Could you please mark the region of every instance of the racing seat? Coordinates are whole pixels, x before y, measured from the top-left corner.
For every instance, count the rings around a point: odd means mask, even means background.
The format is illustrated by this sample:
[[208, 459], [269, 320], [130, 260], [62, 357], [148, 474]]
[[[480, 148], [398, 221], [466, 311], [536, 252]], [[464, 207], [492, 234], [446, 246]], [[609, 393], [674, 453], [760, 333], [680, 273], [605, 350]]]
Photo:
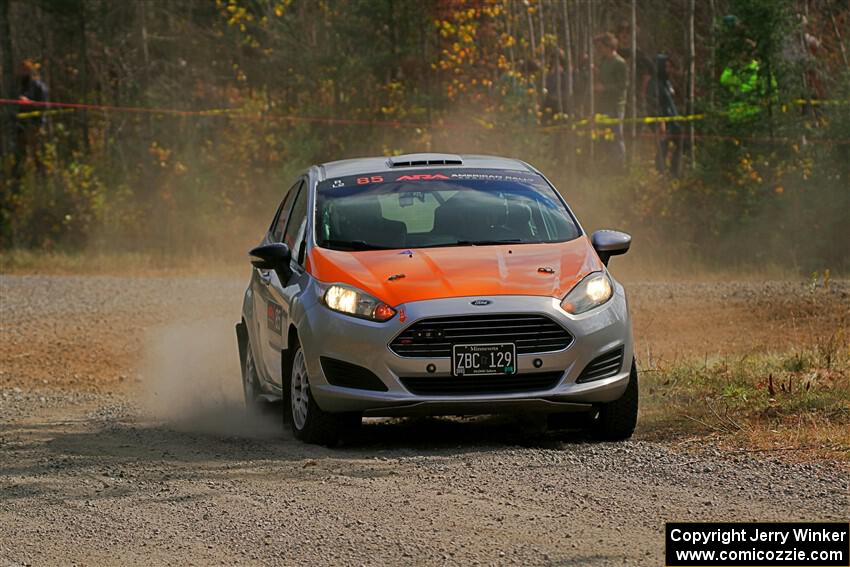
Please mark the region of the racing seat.
[[339, 220], [336, 226], [332, 226], [330, 238], [334, 240], [347, 241], [361, 241], [372, 245], [391, 248], [402, 248], [406, 246], [407, 230], [405, 223], [384, 218], [380, 204], [376, 197], [358, 197], [358, 198], [340, 202], [336, 204], [334, 216]]
[[434, 210], [434, 224], [432, 233], [453, 240], [466, 240], [471, 241], [492, 239], [492, 232], [489, 213], [480, 207], [470, 206], [450, 199]]
[[434, 210], [434, 218], [432, 234], [449, 239], [459, 239], [458, 231], [463, 221], [462, 217], [463, 215], [459, 208], [452, 205], [451, 201], [448, 202], [438, 207]]

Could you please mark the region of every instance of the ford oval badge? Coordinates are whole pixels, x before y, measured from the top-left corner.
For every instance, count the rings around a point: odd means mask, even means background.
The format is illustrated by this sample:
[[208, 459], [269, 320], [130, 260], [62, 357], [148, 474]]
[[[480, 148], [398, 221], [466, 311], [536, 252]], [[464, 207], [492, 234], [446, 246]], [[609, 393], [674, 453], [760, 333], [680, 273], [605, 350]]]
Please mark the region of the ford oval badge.
[[478, 300], [471, 301], [471, 304], [475, 306], [484, 306], [488, 305], [492, 303], [492, 301], [484, 299], [476, 299]]

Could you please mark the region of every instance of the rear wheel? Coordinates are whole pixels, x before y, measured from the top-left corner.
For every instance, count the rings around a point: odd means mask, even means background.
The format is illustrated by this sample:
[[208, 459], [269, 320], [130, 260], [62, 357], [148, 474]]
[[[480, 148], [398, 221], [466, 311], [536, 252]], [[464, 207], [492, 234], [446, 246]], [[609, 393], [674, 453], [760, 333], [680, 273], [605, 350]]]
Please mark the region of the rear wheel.
[[303, 351], [300, 344], [296, 343], [294, 352], [291, 357], [291, 368], [289, 373], [287, 389], [288, 395], [288, 412], [294, 436], [300, 440], [309, 443], [327, 445], [333, 445], [338, 442], [342, 433], [349, 428], [356, 427], [361, 422], [358, 414], [326, 412], [319, 408], [310, 392], [310, 383]]
[[628, 384], [626, 390], [620, 398], [614, 401], [600, 406], [598, 416], [591, 426], [593, 435], [599, 440], [616, 441], [628, 439], [632, 436], [637, 423], [638, 407], [638, 379], [636, 366], [633, 360]]

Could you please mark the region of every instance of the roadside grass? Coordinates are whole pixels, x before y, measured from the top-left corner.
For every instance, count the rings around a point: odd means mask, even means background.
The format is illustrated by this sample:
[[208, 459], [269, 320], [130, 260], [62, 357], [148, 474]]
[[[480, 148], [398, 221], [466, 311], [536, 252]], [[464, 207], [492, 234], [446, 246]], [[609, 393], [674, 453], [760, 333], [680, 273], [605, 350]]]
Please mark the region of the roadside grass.
[[704, 445], [708, 441], [719, 449], [734, 452], [779, 453], [794, 460], [832, 460], [850, 463], [850, 343], [841, 330], [809, 349], [783, 353], [708, 358], [664, 367], [646, 369], [641, 372], [641, 426], [644, 437], [679, 441], [684, 444]]

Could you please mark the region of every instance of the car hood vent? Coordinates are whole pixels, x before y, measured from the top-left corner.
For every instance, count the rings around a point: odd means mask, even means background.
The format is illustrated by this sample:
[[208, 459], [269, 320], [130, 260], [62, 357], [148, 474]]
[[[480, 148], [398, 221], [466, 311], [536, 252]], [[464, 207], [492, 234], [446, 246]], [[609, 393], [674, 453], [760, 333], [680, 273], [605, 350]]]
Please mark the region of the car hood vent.
[[442, 165], [462, 165], [463, 161], [461, 157], [457, 155], [429, 153], [423, 153], [421, 154], [410, 154], [390, 157], [387, 162], [390, 167], [408, 167], [419, 166]]

